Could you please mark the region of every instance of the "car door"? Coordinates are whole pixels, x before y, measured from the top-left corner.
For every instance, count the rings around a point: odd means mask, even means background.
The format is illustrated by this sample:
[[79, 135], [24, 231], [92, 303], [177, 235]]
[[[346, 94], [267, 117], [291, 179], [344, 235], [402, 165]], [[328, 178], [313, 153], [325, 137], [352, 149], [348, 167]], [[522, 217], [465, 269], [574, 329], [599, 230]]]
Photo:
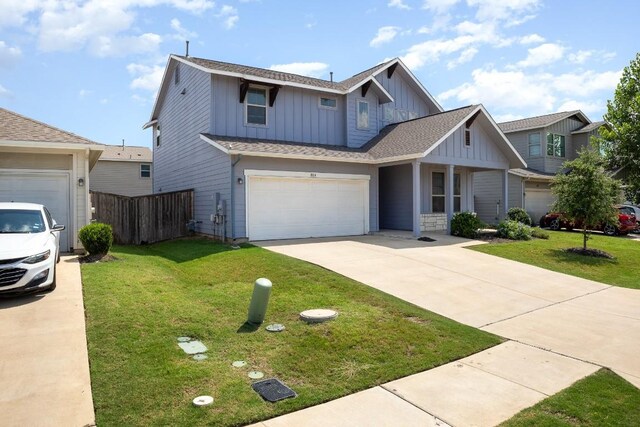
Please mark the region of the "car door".
[[60, 235], [60, 231], [51, 231], [56, 224], [55, 220], [52, 217], [50, 213], [46, 207], [43, 207], [49, 229], [55, 240], [55, 243], [56, 251], [59, 251]]

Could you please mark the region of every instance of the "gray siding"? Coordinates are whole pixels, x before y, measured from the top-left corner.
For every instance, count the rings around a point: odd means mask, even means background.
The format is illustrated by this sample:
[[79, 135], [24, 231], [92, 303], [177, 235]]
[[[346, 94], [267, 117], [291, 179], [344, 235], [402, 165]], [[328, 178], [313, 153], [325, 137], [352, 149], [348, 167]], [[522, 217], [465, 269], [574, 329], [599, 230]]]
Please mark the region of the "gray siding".
[[411, 230], [413, 225], [413, 218], [412, 213], [413, 201], [412, 190], [413, 186], [412, 179], [412, 164], [405, 164], [395, 166], [383, 167], [379, 169], [380, 225], [381, 229]]
[[[358, 89], [348, 95], [346, 105], [347, 110], [346, 114], [347, 120], [347, 145], [350, 147], [360, 147], [377, 135], [379, 131], [378, 124], [379, 122], [378, 117], [379, 113], [378, 104], [378, 99], [373, 90], [369, 90], [365, 98], [361, 97], [361, 90]], [[357, 100], [366, 100], [369, 104], [369, 125], [368, 129], [357, 129]]]
[[[242, 158], [234, 168], [234, 177], [244, 177], [245, 169], [254, 170], [285, 171], [327, 173], [370, 175], [369, 190], [369, 225], [370, 231], [378, 231], [378, 177], [377, 166], [362, 164], [351, 164], [339, 162], [323, 162], [304, 160], [284, 159], [260, 157], [247, 157]], [[235, 183], [234, 194], [235, 218], [235, 232], [236, 238], [246, 238], [246, 180], [242, 185]]]
[[[573, 159], [576, 151], [575, 151], [572, 132], [584, 126], [584, 123], [574, 118], [568, 118], [544, 129], [543, 136], [544, 146], [545, 162], [543, 172], [554, 173], [561, 168], [564, 161]], [[546, 155], [546, 133], [551, 133], [565, 135], [565, 157], [563, 158], [555, 157]]]
[[386, 70], [376, 76], [376, 80], [389, 92], [394, 99], [394, 102], [380, 105], [378, 107], [379, 129], [390, 123], [385, 122], [384, 111], [385, 107], [413, 112], [417, 113], [420, 118], [429, 115], [429, 109], [427, 104], [424, 100], [424, 94], [416, 92], [412, 84], [407, 81], [399, 72], [395, 72], [389, 80]]
[[147, 162], [99, 161], [90, 172], [90, 190], [95, 191], [123, 195], [131, 197], [151, 194], [153, 192], [152, 185], [152, 178], [140, 178], [140, 164], [152, 164]]
[[[507, 134], [506, 135], [509, 140], [514, 147], [523, 158], [529, 168], [537, 170], [544, 170], [544, 159], [546, 147], [546, 134], [540, 129], [536, 130], [531, 130], [520, 132], [515, 132]], [[528, 143], [529, 139], [529, 135], [535, 133], [540, 134], [540, 139], [541, 143], [539, 156], [529, 156], [529, 148]]]
[[[221, 76], [212, 76], [213, 93], [211, 133], [215, 135], [243, 137], [322, 144], [345, 145], [345, 101], [343, 96], [335, 96], [324, 93], [289, 87], [284, 87], [280, 89], [273, 107], [267, 107], [267, 126], [245, 125], [245, 104], [239, 102], [239, 82], [237, 78]], [[337, 109], [330, 109], [318, 106], [320, 96], [337, 98]]]
[[[495, 224], [503, 219], [502, 210], [502, 171], [474, 172], [474, 198], [475, 210], [479, 218], [483, 221], [489, 224]], [[522, 178], [509, 173], [508, 180], [509, 189], [508, 194], [508, 207], [522, 207], [523, 195], [522, 182]], [[500, 202], [500, 214], [496, 216], [496, 207], [498, 202]]]
[[[210, 130], [211, 93], [210, 75], [190, 67], [181, 67], [180, 84], [175, 85], [172, 78], [167, 93], [159, 114], [158, 121], [161, 131], [161, 145], [157, 147], [154, 140], [153, 184], [153, 192], [167, 192], [194, 188], [194, 219], [202, 222], [198, 226], [198, 231], [212, 234], [214, 229], [209, 216], [215, 212], [214, 195], [219, 191], [223, 200], [230, 200], [230, 161], [229, 157], [200, 139], [199, 134]], [[180, 94], [183, 88], [187, 90], [184, 95]]]

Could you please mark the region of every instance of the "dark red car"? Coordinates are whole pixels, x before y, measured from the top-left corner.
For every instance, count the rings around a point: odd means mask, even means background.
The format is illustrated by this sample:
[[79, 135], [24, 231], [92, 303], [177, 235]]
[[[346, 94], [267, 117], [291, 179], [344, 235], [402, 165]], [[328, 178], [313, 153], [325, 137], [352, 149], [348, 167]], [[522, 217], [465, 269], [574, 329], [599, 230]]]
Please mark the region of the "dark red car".
[[[602, 231], [606, 235], [610, 236], [619, 235], [625, 235], [632, 231], [636, 228], [636, 217], [629, 210], [622, 207], [617, 207], [618, 211], [618, 224], [605, 223], [594, 227], [594, 230]], [[558, 230], [564, 228], [570, 231], [575, 228], [578, 229], [582, 227], [582, 224], [572, 222], [563, 217], [562, 213], [548, 213], [540, 219], [540, 228], [548, 227], [552, 230]]]

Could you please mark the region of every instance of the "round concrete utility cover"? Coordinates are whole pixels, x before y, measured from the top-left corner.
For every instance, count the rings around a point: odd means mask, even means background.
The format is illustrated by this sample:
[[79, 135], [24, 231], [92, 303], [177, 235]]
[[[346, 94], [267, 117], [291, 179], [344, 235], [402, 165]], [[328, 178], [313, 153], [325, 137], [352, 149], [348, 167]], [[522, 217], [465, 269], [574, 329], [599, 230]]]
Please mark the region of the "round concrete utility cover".
[[232, 364], [233, 367], [240, 368], [246, 366], [247, 363], [244, 361], [240, 360], [238, 361], [234, 361]]
[[213, 397], [204, 395], [203, 396], [199, 396], [194, 399], [193, 400], [193, 404], [198, 407], [203, 406], [211, 405], [214, 401]]
[[203, 354], [197, 354], [193, 356], [193, 358], [194, 360], [199, 361], [205, 360], [209, 357], [207, 355]]
[[264, 377], [264, 373], [259, 371], [252, 371], [248, 373], [249, 378], [254, 379], [260, 379]]
[[191, 337], [181, 336], [183, 337], [178, 337], [177, 340], [179, 342], [188, 342], [192, 340]]
[[278, 323], [274, 324], [267, 325], [265, 329], [270, 332], [280, 332], [285, 330], [285, 326], [281, 324], [276, 324]]
[[330, 320], [334, 319], [339, 315], [336, 311], [328, 309], [310, 309], [312, 310], [307, 310], [300, 313], [300, 319], [305, 321], [308, 323], [321, 323]]

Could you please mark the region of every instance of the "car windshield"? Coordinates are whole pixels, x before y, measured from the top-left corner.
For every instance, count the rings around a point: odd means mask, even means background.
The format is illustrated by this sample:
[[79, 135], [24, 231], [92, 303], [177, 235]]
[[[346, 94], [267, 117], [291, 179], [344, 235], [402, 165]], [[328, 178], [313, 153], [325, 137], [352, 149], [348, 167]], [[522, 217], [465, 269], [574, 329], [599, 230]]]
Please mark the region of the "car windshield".
[[629, 207], [620, 207], [619, 209], [620, 213], [630, 215], [634, 215], [635, 213], [633, 209]]
[[0, 209], [0, 233], [38, 233], [46, 231], [44, 220], [42, 214], [39, 210], [3, 209]]

